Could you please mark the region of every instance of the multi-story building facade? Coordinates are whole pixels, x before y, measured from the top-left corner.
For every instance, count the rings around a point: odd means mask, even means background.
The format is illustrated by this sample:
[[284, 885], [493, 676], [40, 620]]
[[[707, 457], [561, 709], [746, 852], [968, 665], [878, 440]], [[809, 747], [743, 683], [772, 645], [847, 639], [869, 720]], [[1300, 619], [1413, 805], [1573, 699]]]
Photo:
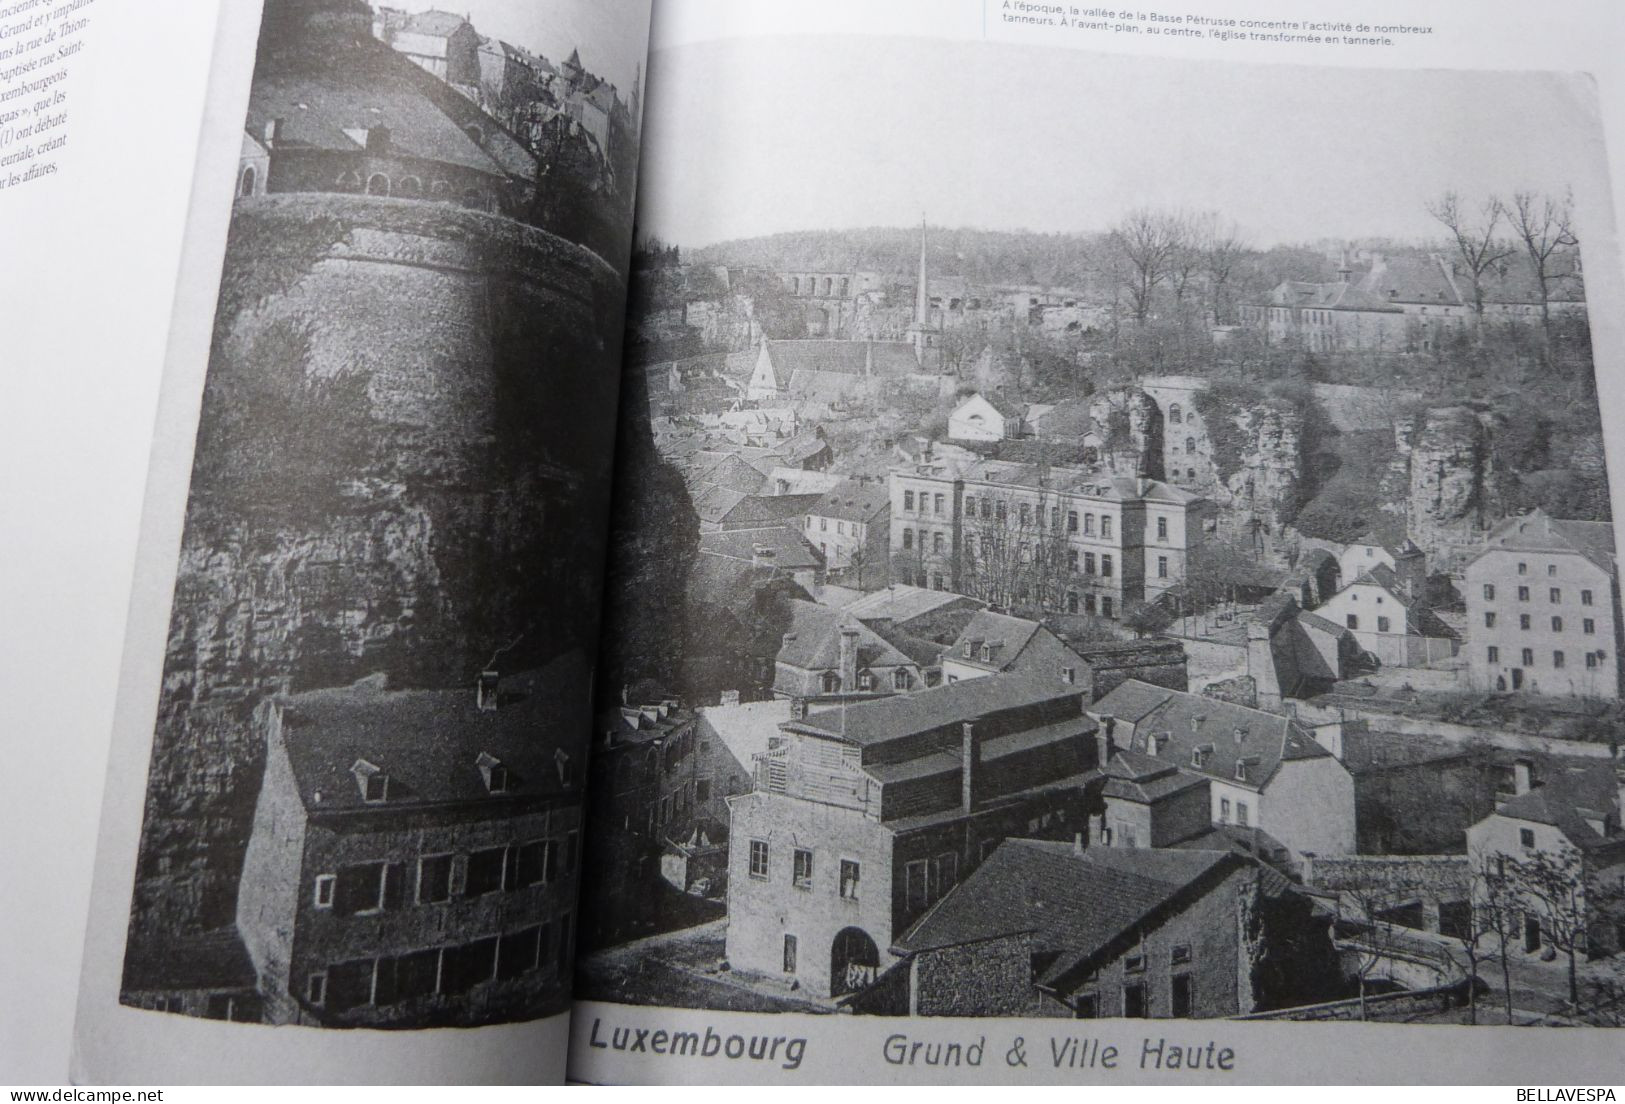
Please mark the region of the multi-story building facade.
[[561, 695], [542, 672], [500, 679], [490, 671], [469, 691], [435, 690], [389, 691], [376, 681], [270, 700], [255, 715], [265, 732], [266, 764], [236, 904], [237, 927], [257, 975], [268, 1022], [378, 1027], [468, 1024], [532, 1018], [562, 1009], [569, 1000], [582, 803], [581, 765], [555, 734]]
[[1262, 830], [1283, 845], [1296, 859], [1306, 854], [1333, 855], [1352, 853], [1356, 844], [1354, 780], [1345, 766], [1295, 719], [1193, 694], [1175, 691], [1132, 680], [1122, 684], [1090, 707], [1091, 716], [1100, 722], [1109, 753], [1125, 749], [1208, 779], [1211, 824]]
[[831, 579], [864, 590], [884, 584], [888, 573], [887, 554], [890, 500], [887, 489], [881, 484], [846, 481], [839, 484], [806, 509], [805, 534], [809, 542], [819, 547]]
[[1159, 480], [1118, 476], [1095, 470], [982, 460], [961, 465], [925, 458], [920, 463], [891, 471], [891, 552], [894, 579], [905, 582], [951, 590], [1009, 609], [1091, 614], [1116, 619], [1134, 605], [1152, 599], [1184, 578], [1191, 553], [1202, 543], [1210, 502]]
[[1615, 700], [1620, 696], [1622, 634], [1618, 572], [1611, 524], [1554, 519], [1537, 510], [1525, 516], [1507, 519], [1489, 533], [1483, 550], [1466, 566], [1466, 590], [1469, 683], [1479, 690]]
[[1387, 256], [1373, 253], [1366, 269], [1355, 271], [1346, 258], [1335, 282], [1284, 281], [1262, 300], [1241, 306], [1241, 323], [1261, 331], [1272, 344], [1294, 343], [1311, 352], [1332, 353], [1362, 351], [1395, 353], [1435, 351], [1444, 339], [1472, 325], [1540, 324], [1544, 312], [1554, 317], [1585, 316], [1586, 306], [1579, 250], [1565, 248], [1549, 258], [1544, 303], [1539, 281], [1524, 257], [1511, 257], [1482, 273], [1478, 290], [1462, 263], [1437, 253]]
[[[1498, 804], [1495, 812], [1467, 829], [1467, 851], [1475, 872], [1474, 896], [1479, 905], [1498, 904], [1511, 910], [1508, 923], [1526, 954], [1539, 954], [1552, 944], [1574, 944], [1576, 954], [1602, 956], [1625, 951], [1625, 772], [1610, 763], [1552, 764], [1550, 777], [1541, 777], [1536, 763], [1526, 759], [1515, 764], [1513, 796]], [[1499, 888], [1501, 901], [1487, 900]]]
[[1086, 828], [1085, 788], [1096, 751], [1095, 726], [1085, 715], [1086, 697], [1015, 677], [995, 676], [810, 714], [793, 707], [790, 721], [770, 737], [753, 792], [730, 799], [727, 956], [732, 969], [785, 978], [820, 996], [839, 996], [868, 985], [891, 960], [893, 941], [1010, 835], [1069, 839]]

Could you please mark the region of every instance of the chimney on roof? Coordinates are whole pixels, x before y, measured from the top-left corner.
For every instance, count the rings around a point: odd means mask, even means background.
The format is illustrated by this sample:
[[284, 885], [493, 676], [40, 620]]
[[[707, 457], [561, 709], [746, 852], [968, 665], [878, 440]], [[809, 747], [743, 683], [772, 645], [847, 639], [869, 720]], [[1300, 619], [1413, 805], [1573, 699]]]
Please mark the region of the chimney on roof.
[[840, 627], [839, 660], [839, 672], [842, 691], [850, 693], [857, 689], [858, 642], [859, 632], [855, 625], [847, 624]]
[[[1073, 847], [1073, 855], [1083, 855], [1086, 846], [1084, 833], [1080, 832], [1074, 834]], [[1091, 818], [1091, 829], [1093, 829], [1094, 818]]]
[[264, 139], [267, 146], [274, 147], [280, 138], [287, 122], [284, 118], [278, 117], [267, 122], [264, 129]]
[[790, 716], [790, 721], [802, 721], [806, 719], [808, 711], [808, 700], [804, 697], [795, 697], [791, 699]]
[[1513, 770], [1514, 776], [1514, 796], [1520, 796], [1529, 792], [1533, 788], [1534, 780], [1533, 761], [1528, 758], [1520, 758], [1515, 761]]
[[476, 695], [476, 701], [477, 709], [482, 712], [494, 712], [498, 707], [499, 671], [492, 669], [482, 670], [477, 678]]
[[962, 739], [961, 808], [966, 813], [973, 811], [980, 797], [983, 784], [981, 776], [981, 742], [976, 731], [977, 722], [972, 720], [962, 723]]
[[1108, 715], [1102, 715], [1099, 720], [1099, 725], [1095, 733], [1097, 760], [1096, 767], [1105, 767], [1115, 753], [1116, 748], [1113, 736], [1115, 725], [1115, 718]]
[[391, 133], [389, 127], [382, 125], [375, 125], [367, 128], [365, 148], [367, 153], [377, 155], [388, 154], [391, 144]]

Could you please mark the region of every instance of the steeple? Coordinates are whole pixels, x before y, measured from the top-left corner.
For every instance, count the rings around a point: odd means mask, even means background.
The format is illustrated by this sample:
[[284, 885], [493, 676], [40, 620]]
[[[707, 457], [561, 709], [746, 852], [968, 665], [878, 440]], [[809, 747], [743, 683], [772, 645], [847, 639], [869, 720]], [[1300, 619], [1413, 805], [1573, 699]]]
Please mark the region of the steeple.
[[929, 309], [927, 255], [927, 228], [925, 218], [922, 214], [920, 241], [920, 252], [917, 288], [915, 319], [916, 326], [923, 328], [929, 324]]

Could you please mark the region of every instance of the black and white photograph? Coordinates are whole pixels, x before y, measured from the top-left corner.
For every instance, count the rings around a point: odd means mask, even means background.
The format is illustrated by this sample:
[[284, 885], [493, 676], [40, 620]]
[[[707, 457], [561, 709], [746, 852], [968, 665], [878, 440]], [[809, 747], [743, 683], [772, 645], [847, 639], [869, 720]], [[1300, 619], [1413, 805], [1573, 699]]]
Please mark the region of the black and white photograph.
[[590, 698], [637, 157], [644, 44], [613, 34], [616, 19], [647, 18], [647, 2], [624, 0], [601, 7], [470, 0], [456, 12], [335, 0], [267, 0], [261, 24], [178, 566], [120, 990], [124, 1005], [218, 1019], [328, 1027], [418, 1028], [532, 1020], [567, 1010], [576, 933]]
[[1592, 84], [1576, 74], [1251, 66], [894, 39], [828, 37], [692, 45], [655, 56], [643, 171], [662, 185], [638, 209], [591, 791], [577, 996], [588, 1001], [717, 1010], [971, 1017], [1237, 1018], [1465, 1025], [1618, 1026], [1625, 1021], [1625, 787], [1619, 582], [1583, 261], [1591, 228], [1613, 233]]

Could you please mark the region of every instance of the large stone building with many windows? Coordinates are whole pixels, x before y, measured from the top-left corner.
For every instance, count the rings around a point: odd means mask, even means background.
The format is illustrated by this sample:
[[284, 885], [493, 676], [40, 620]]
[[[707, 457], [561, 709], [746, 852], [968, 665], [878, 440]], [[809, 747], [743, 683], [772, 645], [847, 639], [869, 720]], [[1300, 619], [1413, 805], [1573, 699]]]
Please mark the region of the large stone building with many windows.
[[1538, 509], [1528, 515], [1507, 519], [1488, 534], [1484, 549], [1467, 566], [1465, 587], [1470, 684], [1477, 690], [1614, 700], [1620, 696], [1622, 635], [1618, 574], [1611, 523], [1553, 519]]
[[569, 1000], [581, 817], [582, 764], [566, 750], [576, 739], [556, 736], [562, 706], [579, 689], [562, 678], [562, 667], [503, 678], [489, 671], [469, 690], [388, 690], [379, 679], [270, 700], [255, 715], [265, 732], [266, 764], [236, 904], [237, 927], [254, 968], [268, 1022], [361, 1027], [463, 1025], [532, 1018], [562, 1010]]
[[730, 798], [727, 958], [732, 969], [791, 981], [819, 997], [838, 997], [868, 985], [891, 960], [893, 941], [1009, 836], [1069, 839], [1087, 828], [1085, 794], [1097, 748], [1086, 694], [1007, 676], [994, 676], [809, 714], [793, 703], [790, 720], [772, 734], [757, 766], [756, 791]]
[[1212, 504], [1207, 500], [1162, 481], [1088, 469], [985, 460], [962, 464], [924, 457], [920, 463], [891, 470], [891, 551], [894, 580], [963, 593], [1007, 609], [1092, 614], [1115, 619], [1184, 579], [1191, 554], [1204, 540]]

